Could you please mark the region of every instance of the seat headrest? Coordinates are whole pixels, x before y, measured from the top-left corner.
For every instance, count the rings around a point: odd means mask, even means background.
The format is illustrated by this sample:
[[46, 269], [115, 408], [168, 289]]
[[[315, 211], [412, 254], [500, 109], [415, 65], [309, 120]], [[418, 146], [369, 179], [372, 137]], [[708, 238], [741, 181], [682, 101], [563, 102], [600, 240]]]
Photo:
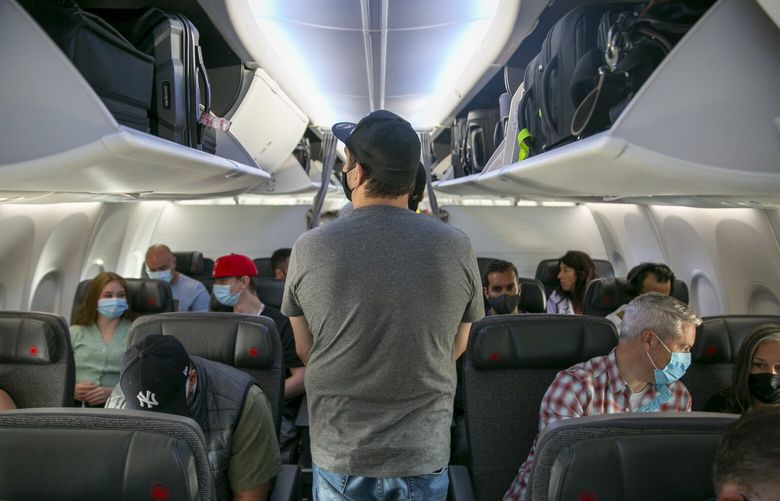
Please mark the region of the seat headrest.
[[[162, 313], [174, 311], [174, 303], [170, 285], [164, 281], [145, 278], [126, 278], [128, 289], [126, 292], [129, 306], [136, 314], [143, 315]], [[85, 296], [91, 280], [84, 280], [78, 284], [74, 300], [71, 315], [71, 319], [75, 318], [76, 312], [78, 308]]]
[[518, 279], [521, 286], [521, 293], [520, 308], [529, 313], [546, 313], [546, 297], [543, 284], [535, 279], [522, 277]]
[[692, 349], [692, 360], [694, 364], [715, 364], [734, 363], [740, 347], [745, 338], [760, 326], [767, 324], [780, 324], [780, 316], [764, 315], [733, 315], [727, 316], [706, 317], [697, 329], [696, 340]]
[[[537, 455], [530, 479], [530, 499], [568, 500], [579, 499], [587, 492], [592, 496], [588, 499], [638, 499], [653, 491], [653, 497], [683, 499], [706, 499], [712, 495], [711, 469], [717, 447], [726, 427], [740, 416], [729, 414], [664, 412], [640, 414], [615, 414], [592, 416], [553, 423], [543, 430], [538, 440], [536, 451]], [[686, 481], [680, 482], [679, 471], [686, 471]]]
[[271, 258], [257, 258], [253, 260], [253, 261], [257, 269], [258, 274], [257, 275], [258, 278], [275, 278], [274, 272], [271, 268]]
[[614, 311], [620, 306], [629, 302], [631, 298], [626, 289], [626, 282], [624, 278], [599, 278], [589, 282], [587, 286], [583, 301], [583, 313], [587, 315], [599, 316], [603, 317]]
[[204, 277], [211, 277], [211, 275], [213, 271], [215, 261], [213, 259], [209, 258], [205, 258], [203, 259], [204, 265], [203, 272], [201, 276]]
[[0, 316], [0, 363], [19, 364], [32, 364], [37, 365], [50, 364], [60, 359], [57, 336], [51, 320], [39, 318], [39, 314], [22, 312], [1, 312], [5, 313], [13, 313], [13, 316]]
[[683, 281], [679, 279], [675, 278], [672, 285], [670, 296], [686, 304], [689, 304], [689, 294], [687, 284]]
[[[18, 410], [0, 413], [0, 441], [3, 445], [3, 452], [0, 456], [0, 499], [214, 499], [214, 489], [203, 435], [198, 425], [190, 418], [160, 413], [106, 409], [66, 409], [45, 408]], [[89, 481], [82, 481], [86, 471], [91, 475]]]
[[473, 324], [469, 340], [469, 359], [477, 370], [532, 369], [562, 369], [600, 355], [605, 355], [617, 345], [618, 335], [612, 322], [600, 318], [581, 316], [554, 316], [542, 314], [520, 314], [488, 317]]
[[[624, 304], [630, 302], [632, 298], [628, 292], [626, 278], [600, 278], [592, 280], [587, 285], [583, 301], [583, 313], [587, 315], [600, 316], [604, 317], [611, 313]], [[670, 295], [675, 298], [687, 304], [689, 298], [687, 285], [679, 279], [675, 279], [672, 286]]]
[[147, 316], [136, 320], [130, 331], [128, 344], [134, 343], [143, 337], [154, 334], [173, 335], [180, 341], [191, 355], [226, 364], [239, 369], [260, 369], [275, 368], [278, 362], [277, 354], [281, 349], [281, 344], [275, 323], [270, 318], [231, 313], [211, 312], [179, 312], [160, 315]]
[[497, 261], [497, 258], [483, 257], [477, 257], [477, 261], [478, 265], [480, 279], [482, 280], [482, 286], [484, 287], [488, 285], [485, 282], [484, 277], [488, 267], [493, 261]]
[[264, 303], [273, 306], [277, 309], [281, 307], [283, 297], [284, 293], [285, 281], [271, 278], [259, 278], [255, 281], [257, 297]]
[[176, 271], [189, 276], [199, 276], [204, 274], [205, 267], [204, 260], [202, 253], [198, 251], [190, 251], [188, 252], [172, 252], [176, 259]]

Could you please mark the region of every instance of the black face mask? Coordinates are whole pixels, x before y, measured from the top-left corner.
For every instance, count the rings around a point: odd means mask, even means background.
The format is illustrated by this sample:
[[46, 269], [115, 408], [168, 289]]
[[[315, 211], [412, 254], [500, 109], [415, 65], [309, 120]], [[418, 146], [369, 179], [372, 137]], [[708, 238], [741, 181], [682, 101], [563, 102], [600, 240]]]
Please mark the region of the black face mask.
[[349, 172], [353, 169], [349, 169], [351, 170], [346, 172], [342, 171], [341, 181], [344, 193], [347, 199], [350, 201], [352, 200], [352, 191], [353, 191], [348, 185], [347, 176], [348, 172]]
[[497, 297], [489, 297], [488, 302], [491, 308], [499, 315], [508, 314], [512, 313], [518, 305], [520, 300], [520, 295], [511, 295], [503, 294]]
[[751, 395], [760, 401], [766, 404], [776, 404], [780, 403], [780, 375], [776, 375], [769, 373], [762, 373], [758, 374], [750, 374], [748, 378], [748, 384]]

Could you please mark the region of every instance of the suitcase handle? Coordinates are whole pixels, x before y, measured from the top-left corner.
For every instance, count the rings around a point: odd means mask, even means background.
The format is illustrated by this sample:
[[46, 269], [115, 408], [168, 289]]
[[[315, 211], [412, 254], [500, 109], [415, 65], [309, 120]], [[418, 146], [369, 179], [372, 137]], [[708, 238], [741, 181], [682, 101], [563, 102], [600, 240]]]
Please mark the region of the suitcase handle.
[[543, 69], [542, 78], [542, 84], [541, 101], [543, 113], [543, 118], [548, 128], [552, 129], [557, 135], [558, 131], [558, 126], [557, 122], [552, 115], [549, 104], [549, 83], [553, 69], [558, 67], [558, 56], [556, 54]]
[[211, 111], [211, 89], [202, 54], [201, 45], [196, 45], [196, 64], [198, 69], [199, 77], [202, 78], [203, 83], [204, 105], [204, 113], [209, 114]]

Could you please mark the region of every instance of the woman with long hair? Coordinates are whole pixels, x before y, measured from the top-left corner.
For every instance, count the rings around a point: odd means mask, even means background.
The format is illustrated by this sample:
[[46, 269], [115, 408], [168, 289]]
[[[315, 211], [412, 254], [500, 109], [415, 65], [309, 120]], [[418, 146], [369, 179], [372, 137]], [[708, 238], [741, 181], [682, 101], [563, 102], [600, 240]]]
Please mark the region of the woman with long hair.
[[560, 314], [581, 314], [583, 310], [583, 300], [586, 287], [589, 281], [598, 278], [598, 272], [591, 258], [583, 251], [570, 250], [559, 260], [559, 272], [557, 277], [560, 285], [554, 290], [547, 302], [547, 313]]
[[744, 413], [754, 408], [780, 404], [780, 325], [765, 325], [758, 328], [744, 340], [737, 355], [733, 369], [731, 386], [712, 397], [705, 405], [704, 410], [714, 412]]
[[127, 300], [127, 283], [120, 275], [110, 272], [102, 272], [92, 279], [83, 300], [78, 309], [70, 331], [76, 369], [76, 381], [74, 398], [83, 405], [96, 406], [103, 405], [118, 382], [122, 361], [122, 357], [127, 347], [129, 328], [134, 317]]

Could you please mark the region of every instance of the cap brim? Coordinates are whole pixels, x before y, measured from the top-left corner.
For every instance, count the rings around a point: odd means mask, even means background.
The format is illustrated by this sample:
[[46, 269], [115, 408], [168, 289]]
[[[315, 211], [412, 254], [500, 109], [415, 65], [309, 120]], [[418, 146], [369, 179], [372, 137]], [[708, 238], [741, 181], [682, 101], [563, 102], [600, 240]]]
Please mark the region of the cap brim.
[[348, 122], [341, 122], [333, 125], [331, 130], [334, 135], [341, 141], [346, 144], [349, 137], [355, 128], [357, 124]]

